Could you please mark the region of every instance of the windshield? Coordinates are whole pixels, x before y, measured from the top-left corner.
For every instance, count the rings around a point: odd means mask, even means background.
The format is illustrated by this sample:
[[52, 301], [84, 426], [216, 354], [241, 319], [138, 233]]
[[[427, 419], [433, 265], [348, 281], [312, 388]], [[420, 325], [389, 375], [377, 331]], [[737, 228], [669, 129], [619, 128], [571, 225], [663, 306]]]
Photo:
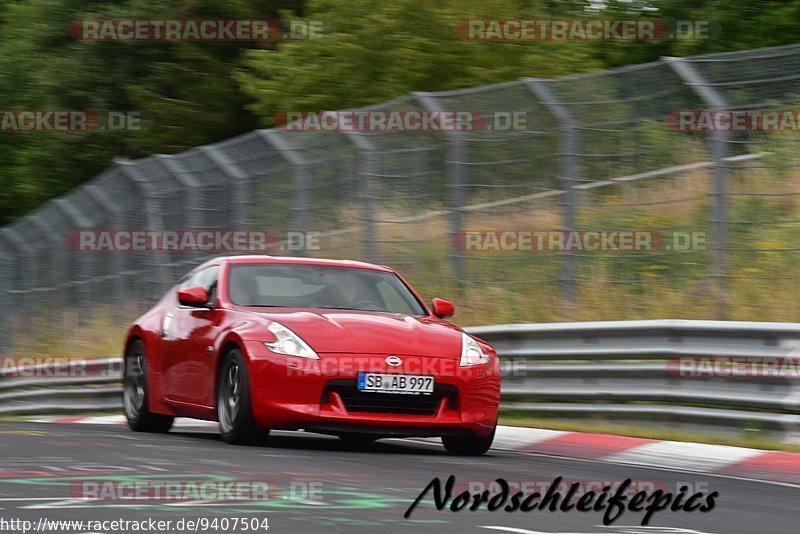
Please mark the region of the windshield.
[[394, 273], [357, 268], [292, 264], [244, 264], [231, 266], [229, 278], [229, 298], [233, 304], [244, 306], [337, 309], [375, 311], [413, 315], [426, 315], [424, 308], [407, 286]]

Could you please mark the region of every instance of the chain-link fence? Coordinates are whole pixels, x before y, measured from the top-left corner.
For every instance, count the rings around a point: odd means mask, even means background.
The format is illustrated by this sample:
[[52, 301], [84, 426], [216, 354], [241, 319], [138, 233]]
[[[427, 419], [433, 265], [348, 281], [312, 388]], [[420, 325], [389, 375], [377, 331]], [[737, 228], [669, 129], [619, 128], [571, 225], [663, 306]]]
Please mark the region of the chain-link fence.
[[[798, 125], [787, 123], [760, 128], [752, 117], [737, 126], [698, 127], [705, 112], [713, 121], [724, 112], [773, 110], [786, 120], [800, 96], [800, 44], [776, 48], [684, 58], [666, 58], [652, 63], [557, 79], [527, 78], [491, 86], [439, 93], [416, 93], [368, 109], [479, 112], [488, 126], [467, 131], [316, 131], [262, 130], [176, 155], [158, 155], [136, 161], [119, 160], [103, 174], [0, 230], [0, 349], [15, 349], [34, 331], [64, 348], [75, 328], [101, 313], [120, 323], [144, 308], [208, 253], [186, 251], [90, 252], [66, 246], [65, 238], [78, 230], [269, 230], [282, 237], [287, 232], [319, 232], [320, 248], [296, 254], [374, 261], [399, 268], [427, 296], [451, 297], [461, 309], [456, 318], [466, 324], [534, 321], [681, 317], [796, 321], [800, 293], [796, 273], [799, 248], [792, 237], [800, 232]], [[603, 246], [591, 248], [587, 236], [644, 231], [658, 246], [618, 250], [613, 237]], [[481, 240], [509, 231], [516, 241], [508, 247]], [[511, 113], [525, 118], [523, 127], [497, 128]], [[559, 236], [577, 236], [577, 246], [555, 246]], [[534, 232], [534, 244], [521, 246], [523, 233]]]

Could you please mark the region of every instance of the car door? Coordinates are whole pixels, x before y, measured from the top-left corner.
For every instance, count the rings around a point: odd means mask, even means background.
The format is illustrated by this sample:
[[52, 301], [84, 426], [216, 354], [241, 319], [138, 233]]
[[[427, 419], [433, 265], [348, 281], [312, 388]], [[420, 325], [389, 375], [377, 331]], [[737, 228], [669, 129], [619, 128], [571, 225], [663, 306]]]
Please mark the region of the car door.
[[165, 383], [165, 398], [170, 401], [195, 405], [209, 405], [213, 388], [211, 383], [212, 375], [213, 351], [209, 351], [209, 347], [213, 347], [215, 335], [218, 330], [222, 311], [216, 308], [216, 288], [219, 266], [215, 265], [198, 271], [183, 283], [180, 288], [200, 286], [205, 288], [209, 295], [208, 308], [184, 306], [178, 302], [176, 293], [173, 315], [166, 328], [162, 328], [162, 355], [164, 363]]

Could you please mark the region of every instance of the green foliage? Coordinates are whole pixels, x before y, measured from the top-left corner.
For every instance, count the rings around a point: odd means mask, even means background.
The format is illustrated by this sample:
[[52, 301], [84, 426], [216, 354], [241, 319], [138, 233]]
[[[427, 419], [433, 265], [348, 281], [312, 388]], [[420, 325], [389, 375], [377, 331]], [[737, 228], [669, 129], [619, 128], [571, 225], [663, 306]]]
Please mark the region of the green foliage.
[[[682, 56], [741, 50], [795, 43], [800, 32], [800, 0], [606, 0], [604, 9], [600, 12], [604, 18], [631, 18], [658, 19], [668, 21], [701, 21], [709, 23], [709, 38], [680, 38], [649, 42], [601, 42], [592, 48], [593, 56], [608, 66], [612, 66], [653, 61], [663, 56]], [[580, 2], [588, 6], [592, 2], [586, 1]]]
[[62, 194], [108, 167], [115, 156], [142, 157], [155, 152], [172, 153], [239, 134], [256, 127], [256, 118], [246, 108], [249, 99], [241, 90], [231, 74], [238, 64], [243, 50], [261, 45], [256, 43], [144, 42], [138, 43], [77, 41], [67, 33], [70, 22], [81, 19], [110, 18], [190, 19], [195, 18], [276, 18], [278, 9], [301, 11], [302, 1], [268, 2], [264, 0], [126, 0], [122, 1], [42, 0], [5, 0], [0, 8], [0, 110], [126, 110], [143, 112], [150, 119], [145, 130], [127, 132], [57, 133], [26, 133], [0, 132], [0, 225], [21, 216], [49, 198]]
[[[115, 156], [140, 157], [156, 152], [175, 153], [196, 145], [224, 139], [259, 126], [270, 126], [279, 111], [340, 109], [373, 104], [414, 91], [438, 91], [511, 80], [524, 76], [548, 77], [652, 60], [665, 55], [684, 55], [778, 45], [795, 41], [800, 29], [800, 0], [607, 0], [599, 11], [587, 0], [0, 0], [0, 110], [131, 110], [144, 112], [151, 118], [149, 129], [125, 133], [47, 134], [0, 133], [0, 224], [6, 223], [101, 172]], [[135, 43], [75, 41], [66, 31], [71, 21], [89, 18], [272, 18], [280, 17], [323, 21], [324, 38], [274, 43]], [[655, 42], [595, 41], [492, 42], [463, 40], [454, 29], [458, 22], [468, 19], [569, 19], [583, 16], [608, 19], [637, 17], [673, 20], [708, 20], [717, 31], [711, 39], [669, 40]]]
[[311, 0], [307, 6], [306, 18], [321, 20], [334, 31], [323, 38], [285, 43], [276, 50], [251, 50], [246, 53], [246, 68], [237, 75], [243, 88], [256, 102], [251, 108], [259, 117], [262, 125], [270, 126], [276, 113], [288, 110], [327, 110], [358, 107], [398, 97], [412, 91], [437, 91], [513, 80], [523, 76], [553, 76], [599, 68], [602, 64], [591, 60], [589, 43], [548, 41], [532, 43], [469, 41], [461, 38], [455, 30], [457, 22], [468, 19], [505, 19], [567, 16], [570, 2], [525, 2], [517, 0], [446, 0], [438, 2], [421, 2], [417, 0], [395, 0], [388, 2], [365, 0]]

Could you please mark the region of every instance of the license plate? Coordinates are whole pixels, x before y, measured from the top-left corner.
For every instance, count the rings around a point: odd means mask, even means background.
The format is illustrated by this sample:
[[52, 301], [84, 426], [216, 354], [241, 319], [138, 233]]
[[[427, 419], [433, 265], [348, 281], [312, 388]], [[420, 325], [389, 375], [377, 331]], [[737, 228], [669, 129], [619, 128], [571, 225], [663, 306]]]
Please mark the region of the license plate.
[[358, 374], [358, 390], [368, 392], [378, 392], [404, 394], [431, 394], [434, 389], [434, 377], [430, 376], [394, 374], [370, 373], [362, 373]]

